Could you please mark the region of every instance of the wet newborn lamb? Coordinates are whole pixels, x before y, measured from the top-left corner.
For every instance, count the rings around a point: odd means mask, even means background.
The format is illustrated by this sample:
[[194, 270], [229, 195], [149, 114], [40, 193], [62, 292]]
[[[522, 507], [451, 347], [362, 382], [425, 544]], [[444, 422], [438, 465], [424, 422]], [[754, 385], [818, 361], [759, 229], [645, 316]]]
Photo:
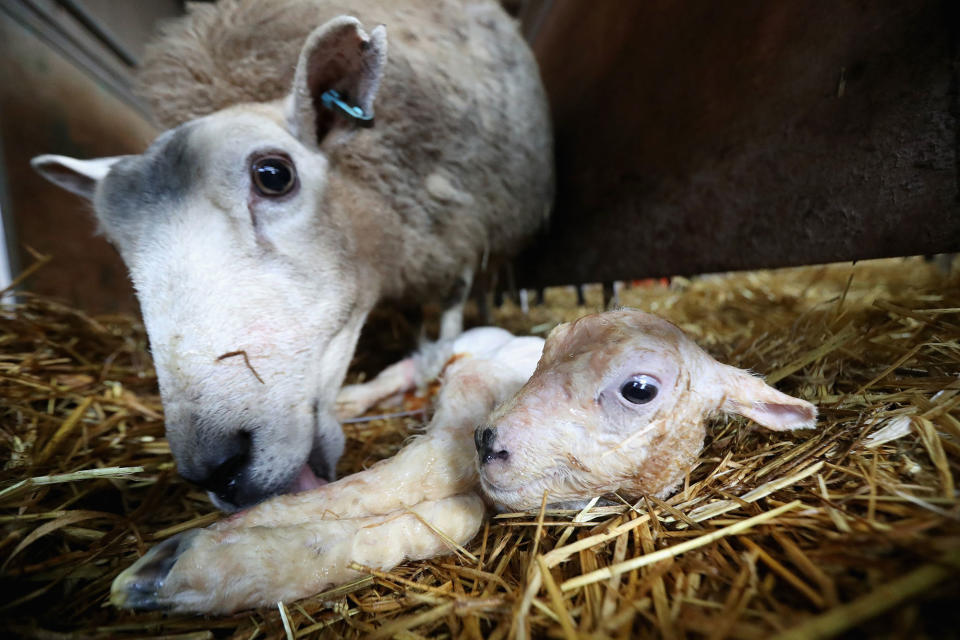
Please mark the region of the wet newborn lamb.
[[390, 367], [368, 384], [344, 387], [339, 399], [341, 415], [361, 412], [381, 399], [417, 385], [443, 370], [444, 382], [428, 429], [391, 459], [310, 492], [277, 497], [208, 527], [180, 534], [156, 546], [115, 580], [110, 600], [119, 607], [221, 613], [304, 597], [360, 577], [352, 562], [387, 570], [408, 559], [423, 559], [449, 551], [448, 539], [464, 545], [478, 532], [486, 508], [479, 487], [498, 508], [525, 509], [538, 508], [546, 491], [550, 503], [583, 504], [593, 496], [615, 491], [630, 497], [671, 494], [704, 446], [705, 420], [715, 410], [738, 413], [774, 430], [814, 427], [817, 412], [811, 403], [785, 395], [745, 371], [718, 363], [669, 322], [636, 310], [626, 309], [588, 316], [555, 328], [547, 339], [516, 337], [499, 328], [476, 329]]

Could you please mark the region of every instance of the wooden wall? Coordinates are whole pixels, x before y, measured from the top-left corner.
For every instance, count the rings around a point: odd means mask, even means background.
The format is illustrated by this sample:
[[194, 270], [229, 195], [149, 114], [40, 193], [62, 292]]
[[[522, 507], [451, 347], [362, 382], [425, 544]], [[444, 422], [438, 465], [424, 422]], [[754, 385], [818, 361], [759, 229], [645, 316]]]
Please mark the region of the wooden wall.
[[526, 286], [636, 278], [960, 250], [960, 206], [958, 202], [958, 2], [947, 0], [838, 0], [705, 2], [668, 0], [583, 2], [558, 0], [530, 2], [523, 14], [552, 104], [557, 144], [558, 189], [555, 215], [550, 230], [515, 266], [519, 283]]

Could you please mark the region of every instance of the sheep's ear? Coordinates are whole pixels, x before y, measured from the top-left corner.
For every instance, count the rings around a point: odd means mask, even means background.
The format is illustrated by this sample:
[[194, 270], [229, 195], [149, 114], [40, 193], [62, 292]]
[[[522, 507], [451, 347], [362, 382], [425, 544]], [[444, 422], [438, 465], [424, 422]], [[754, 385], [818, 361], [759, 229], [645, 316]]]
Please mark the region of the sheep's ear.
[[786, 430], [802, 428], [811, 428], [816, 426], [817, 409], [813, 404], [783, 393], [766, 384], [762, 379], [742, 370], [726, 365], [720, 365], [722, 369], [722, 385], [725, 396], [721, 409], [726, 412], [742, 415], [772, 430]]
[[80, 160], [64, 156], [47, 154], [35, 157], [31, 160], [31, 165], [36, 171], [55, 184], [92, 202], [98, 184], [106, 175], [112, 166], [125, 156], [108, 157], [86, 160]]
[[357, 19], [347, 16], [340, 16], [315, 29], [308, 37], [301, 52], [295, 73], [293, 88], [288, 105], [288, 116], [295, 134], [306, 145], [315, 149], [333, 137], [337, 131], [353, 131], [358, 126], [373, 126], [373, 104], [386, 62], [387, 44], [385, 27], [380, 25], [367, 34]]

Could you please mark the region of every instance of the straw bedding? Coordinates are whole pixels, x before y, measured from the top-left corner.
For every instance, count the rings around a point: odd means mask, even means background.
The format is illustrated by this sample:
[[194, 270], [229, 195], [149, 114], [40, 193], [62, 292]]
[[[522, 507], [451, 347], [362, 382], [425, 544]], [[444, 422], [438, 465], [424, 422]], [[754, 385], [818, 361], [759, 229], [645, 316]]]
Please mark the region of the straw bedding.
[[[956, 637], [960, 629], [960, 507], [955, 486], [960, 454], [960, 282], [919, 258], [674, 280], [625, 290], [620, 302], [663, 315], [681, 326], [720, 360], [763, 373], [782, 390], [815, 401], [821, 413], [819, 430], [775, 434], [740, 419], [713, 421], [707, 447], [680, 492], [665, 502], [647, 498], [629, 505], [617, 500], [579, 512], [538, 511], [492, 517], [466, 551], [426, 562], [411, 562], [330, 593], [224, 619], [120, 612], [105, 604], [112, 578], [152, 544], [188, 527], [207, 525], [218, 517], [203, 493], [179, 480], [163, 434], [162, 413], [142, 327], [131, 317], [93, 317], [51, 301], [30, 297], [0, 312], [0, 586], [3, 596], [0, 626], [9, 634], [47, 638], [176, 637], [180, 638], [391, 637], [612, 637], [714, 638], [817, 637]], [[395, 452], [424, 419], [417, 415], [347, 424], [348, 447], [339, 473], [348, 473]], [[597, 309], [601, 292], [591, 289], [585, 309], [568, 290], [556, 289], [526, 315], [508, 302], [496, 312], [498, 323], [516, 332], [544, 332], [557, 323]]]

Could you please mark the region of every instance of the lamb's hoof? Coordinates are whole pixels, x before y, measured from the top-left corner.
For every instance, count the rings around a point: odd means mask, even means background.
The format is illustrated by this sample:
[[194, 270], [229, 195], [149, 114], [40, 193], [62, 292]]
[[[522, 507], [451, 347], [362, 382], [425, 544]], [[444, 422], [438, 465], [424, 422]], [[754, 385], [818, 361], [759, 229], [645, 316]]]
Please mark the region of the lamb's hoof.
[[153, 547], [141, 558], [114, 579], [111, 589], [111, 604], [119, 608], [146, 610], [168, 609], [172, 604], [163, 601], [159, 593], [170, 571], [183, 552], [189, 548], [200, 529], [194, 529], [174, 536]]
[[365, 384], [353, 384], [344, 386], [340, 391], [336, 399], [334, 408], [337, 419], [341, 421], [354, 418], [361, 415], [371, 406], [376, 403], [376, 398], [372, 398]]

